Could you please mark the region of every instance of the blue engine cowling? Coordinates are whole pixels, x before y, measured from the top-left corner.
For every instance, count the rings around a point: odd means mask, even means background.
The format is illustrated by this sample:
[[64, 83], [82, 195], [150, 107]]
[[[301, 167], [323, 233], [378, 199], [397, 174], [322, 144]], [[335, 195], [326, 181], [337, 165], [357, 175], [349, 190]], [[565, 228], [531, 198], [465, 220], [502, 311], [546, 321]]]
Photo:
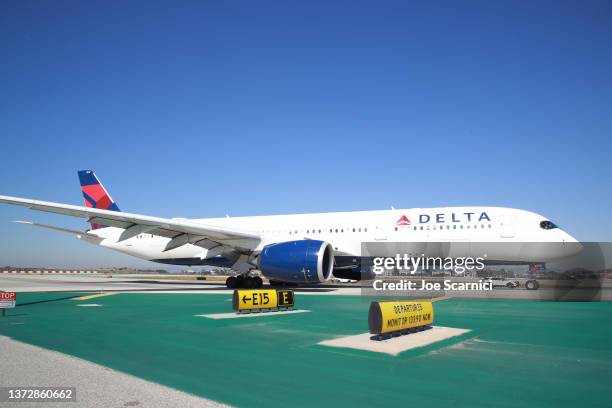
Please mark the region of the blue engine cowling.
[[259, 269], [264, 276], [271, 280], [298, 283], [318, 283], [327, 281], [332, 275], [334, 260], [333, 247], [327, 242], [315, 240], [299, 240], [279, 243], [265, 246], [261, 252], [258, 261]]

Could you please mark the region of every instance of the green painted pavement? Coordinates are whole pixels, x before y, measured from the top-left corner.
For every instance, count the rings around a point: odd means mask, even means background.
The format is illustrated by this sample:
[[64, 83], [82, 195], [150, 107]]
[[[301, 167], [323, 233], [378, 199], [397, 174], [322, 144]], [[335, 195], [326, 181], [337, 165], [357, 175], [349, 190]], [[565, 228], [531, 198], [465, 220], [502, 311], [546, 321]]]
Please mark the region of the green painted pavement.
[[[229, 295], [177, 294], [122, 294], [82, 301], [63, 299], [75, 294], [18, 294], [20, 306], [10, 312], [15, 315], [0, 320], [0, 333], [22, 341], [69, 354], [187, 392], [238, 406], [288, 405], [295, 406], [358, 406], [389, 404], [425, 407], [455, 406], [508, 407], [610, 406], [612, 395], [612, 303], [565, 303], [559, 302], [451, 300], [435, 303], [436, 324], [471, 329], [471, 333], [460, 338], [401, 354], [395, 357], [362, 351], [332, 348], [316, 345], [321, 340], [367, 332], [368, 302], [359, 297], [297, 295], [297, 306], [313, 312], [281, 316], [274, 315], [258, 318], [215, 320], [193, 316], [197, 314], [230, 312]], [[98, 303], [104, 307], [76, 307], [83, 303]]]

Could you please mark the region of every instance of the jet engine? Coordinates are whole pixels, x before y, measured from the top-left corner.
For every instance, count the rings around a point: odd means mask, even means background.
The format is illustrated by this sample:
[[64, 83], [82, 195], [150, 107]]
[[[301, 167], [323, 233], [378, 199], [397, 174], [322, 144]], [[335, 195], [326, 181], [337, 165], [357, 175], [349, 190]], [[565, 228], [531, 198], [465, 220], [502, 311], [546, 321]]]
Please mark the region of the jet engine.
[[299, 240], [266, 245], [261, 252], [258, 259], [258, 267], [262, 274], [272, 281], [299, 283], [320, 283], [329, 280], [332, 274], [334, 263], [333, 247], [327, 242], [316, 240]]

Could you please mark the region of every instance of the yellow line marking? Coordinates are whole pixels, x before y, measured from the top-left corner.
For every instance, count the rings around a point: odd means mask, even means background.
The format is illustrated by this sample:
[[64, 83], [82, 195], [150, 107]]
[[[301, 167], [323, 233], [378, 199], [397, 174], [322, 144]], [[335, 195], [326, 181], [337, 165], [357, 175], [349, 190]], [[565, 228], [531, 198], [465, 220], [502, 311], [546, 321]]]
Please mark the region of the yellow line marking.
[[102, 293], [91, 295], [84, 296], [76, 298], [71, 299], [73, 300], [87, 300], [102, 297], [113, 295], [117, 294], [117, 292], [106, 292]]

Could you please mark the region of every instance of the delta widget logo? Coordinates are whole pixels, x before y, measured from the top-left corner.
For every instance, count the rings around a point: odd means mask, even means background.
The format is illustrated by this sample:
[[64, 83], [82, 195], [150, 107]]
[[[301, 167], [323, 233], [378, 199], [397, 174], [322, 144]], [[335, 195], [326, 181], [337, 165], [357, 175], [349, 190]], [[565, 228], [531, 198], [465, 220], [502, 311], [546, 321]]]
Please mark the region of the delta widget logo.
[[411, 224], [411, 222], [406, 215], [402, 215], [395, 224], [395, 226], [410, 226]]

